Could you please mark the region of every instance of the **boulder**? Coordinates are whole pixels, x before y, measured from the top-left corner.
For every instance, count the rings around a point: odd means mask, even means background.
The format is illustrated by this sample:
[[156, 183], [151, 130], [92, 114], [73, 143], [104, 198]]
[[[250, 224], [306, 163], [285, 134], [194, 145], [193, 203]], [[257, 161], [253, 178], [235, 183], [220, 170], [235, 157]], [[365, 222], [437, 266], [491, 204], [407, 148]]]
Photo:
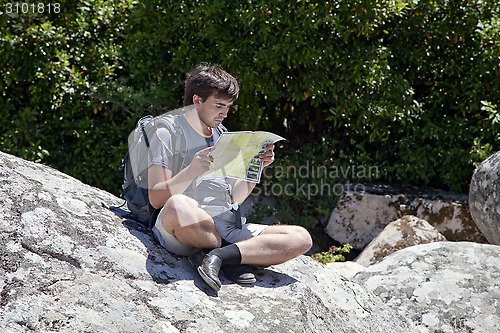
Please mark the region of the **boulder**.
[[445, 241], [414, 246], [396, 252], [388, 256], [381, 262], [368, 267], [354, 276], [353, 280], [371, 290], [402, 316], [409, 317], [421, 333], [432, 332], [454, 333], [463, 332], [500, 332], [500, 246], [463, 242], [451, 242]]
[[483, 243], [487, 242], [473, 221], [468, 210], [467, 196], [437, 191], [430, 191], [424, 192], [410, 187], [398, 188], [385, 186], [365, 185], [357, 185], [354, 188], [343, 193], [332, 213], [325, 229], [326, 233], [335, 240], [343, 244], [348, 243], [357, 250], [362, 250], [390, 223], [405, 215], [413, 215], [427, 221], [449, 240], [456, 241], [470, 241]]
[[354, 261], [360, 265], [367, 266], [379, 262], [388, 255], [397, 251], [411, 246], [433, 242], [446, 241], [445, 237], [426, 221], [410, 215], [406, 215], [401, 218], [387, 225], [381, 233], [374, 239], [367, 246], [358, 256]]
[[481, 163], [472, 176], [469, 193], [469, 206], [472, 217], [477, 226], [491, 244], [500, 245], [500, 152], [497, 152]]
[[304, 256], [257, 272], [257, 283], [252, 287], [242, 287], [222, 278], [223, 286], [219, 293], [214, 293], [199, 276], [188, 258], [174, 256], [155, 243], [150, 232], [135, 222], [122, 217], [125, 212], [118, 208], [122, 200], [106, 192], [86, 185], [77, 180], [48, 167], [23, 160], [0, 152], [0, 291], [0, 332], [7, 332], [240, 332], [416, 332], [409, 320], [398, 314], [365, 288], [343, 277], [333, 269]]

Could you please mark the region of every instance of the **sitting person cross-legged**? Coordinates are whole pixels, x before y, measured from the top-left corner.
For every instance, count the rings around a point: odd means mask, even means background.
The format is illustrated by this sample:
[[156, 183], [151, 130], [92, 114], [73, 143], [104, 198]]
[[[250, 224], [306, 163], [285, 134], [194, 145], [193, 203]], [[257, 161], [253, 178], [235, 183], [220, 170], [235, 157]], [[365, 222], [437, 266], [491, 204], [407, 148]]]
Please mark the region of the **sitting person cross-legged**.
[[[253, 190], [256, 184], [245, 180], [222, 177], [203, 178], [199, 182], [197, 178], [205, 173], [214, 160], [210, 153], [221, 134], [217, 129], [228, 114], [230, 108], [238, 97], [239, 91], [238, 80], [218, 66], [199, 65], [188, 75], [185, 85], [184, 106], [194, 106], [185, 113], [175, 117], [185, 133], [188, 145], [184, 168], [176, 174], [172, 175], [172, 139], [169, 131], [158, 129], [151, 140], [150, 155], [150, 166], [148, 170], [149, 199], [152, 206], [161, 210], [157, 218], [153, 231], [163, 246], [174, 254], [188, 256], [203, 249], [212, 250], [205, 255], [198, 269], [199, 275], [217, 292], [221, 286], [218, 274], [222, 267], [227, 277], [242, 284], [255, 282], [255, 277], [249, 268], [248, 264], [266, 266], [279, 264], [303, 254], [311, 248], [312, 242], [310, 235], [304, 227], [290, 225], [265, 225], [245, 223], [245, 217], [239, 220], [235, 203], [242, 203]], [[274, 162], [274, 145], [268, 145], [260, 156], [264, 168]]]

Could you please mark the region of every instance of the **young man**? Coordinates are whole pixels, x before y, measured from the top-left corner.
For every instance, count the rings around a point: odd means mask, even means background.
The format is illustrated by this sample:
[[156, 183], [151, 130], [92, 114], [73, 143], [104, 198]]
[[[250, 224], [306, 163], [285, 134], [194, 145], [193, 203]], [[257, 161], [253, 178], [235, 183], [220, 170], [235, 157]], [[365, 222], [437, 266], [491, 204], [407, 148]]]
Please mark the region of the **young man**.
[[[255, 184], [240, 179], [222, 178], [204, 178], [198, 183], [197, 178], [206, 172], [213, 160], [209, 153], [213, 150], [213, 146], [221, 134], [217, 128], [227, 116], [230, 108], [238, 97], [239, 89], [237, 80], [218, 66], [210, 66], [200, 65], [189, 74], [185, 84], [184, 106], [192, 106], [185, 114], [176, 116], [176, 120], [185, 132], [188, 144], [185, 166], [178, 174], [172, 175], [172, 154], [170, 133], [166, 130], [159, 129], [151, 142], [151, 163], [148, 171], [149, 197], [152, 206], [161, 210], [153, 230], [164, 247], [177, 255], [191, 255], [202, 249], [214, 249], [206, 255], [198, 269], [199, 273], [209, 286], [218, 291], [221, 285], [218, 275], [222, 266], [227, 277], [239, 283], [252, 283], [256, 280], [251, 272], [241, 268], [240, 264], [271, 265], [281, 263], [305, 253], [312, 245], [312, 240], [307, 230], [299, 226], [246, 224], [244, 217], [240, 222], [235, 205], [244, 201], [254, 188]], [[260, 155], [264, 168], [274, 161], [274, 145], [266, 147], [266, 152]]]

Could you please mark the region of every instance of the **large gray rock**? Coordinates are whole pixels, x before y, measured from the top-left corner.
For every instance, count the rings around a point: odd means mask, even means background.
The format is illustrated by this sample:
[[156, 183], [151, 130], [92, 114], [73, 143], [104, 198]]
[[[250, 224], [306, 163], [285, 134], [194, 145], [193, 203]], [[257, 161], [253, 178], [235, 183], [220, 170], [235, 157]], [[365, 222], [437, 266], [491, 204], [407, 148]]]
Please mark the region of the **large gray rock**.
[[497, 152], [481, 163], [472, 176], [469, 193], [469, 202], [470, 212], [477, 226], [482, 232], [488, 241], [492, 244], [500, 245], [500, 152]]
[[304, 256], [280, 265], [261, 271], [253, 288], [234, 285], [223, 279], [223, 287], [217, 295], [203, 282], [187, 259], [174, 256], [155, 244], [149, 232], [132, 221], [121, 218], [106, 207], [121, 204], [121, 200], [106, 192], [93, 188], [50, 168], [0, 153], [0, 281], [0, 332], [241, 332], [416, 332], [408, 320], [383, 304], [379, 298], [358, 284], [344, 278], [333, 269]]
[[467, 196], [436, 191], [432, 192], [422, 192], [417, 189], [409, 188], [397, 188], [385, 186], [357, 185], [355, 190], [346, 191], [341, 196], [331, 215], [325, 230], [330, 237], [343, 244], [348, 243], [358, 250], [362, 250], [390, 223], [405, 215], [413, 215], [427, 221], [449, 240], [460, 241], [487, 242], [473, 221], [468, 210]]
[[349, 279], [351, 278], [357, 273], [365, 268], [366, 267], [353, 261], [346, 261], [342, 262], [331, 262], [326, 264], [339, 272], [340, 274]]
[[500, 246], [463, 242], [437, 242], [406, 248], [387, 257], [381, 262], [368, 267], [354, 276], [353, 280], [370, 289], [401, 315], [411, 319], [420, 332], [441, 332], [446, 333], [471, 332], [492, 333], [500, 332]]
[[374, 239], [365, 248], [354, 261], [360, 265], [367, 266], [381, 261], [387, 256], [397, 251], [408, 247], [432, 242], [445, 241], [445, 237], [426, 221], [410, 215], [406, 215], [401, 218], [387, 225], [381, 233]]

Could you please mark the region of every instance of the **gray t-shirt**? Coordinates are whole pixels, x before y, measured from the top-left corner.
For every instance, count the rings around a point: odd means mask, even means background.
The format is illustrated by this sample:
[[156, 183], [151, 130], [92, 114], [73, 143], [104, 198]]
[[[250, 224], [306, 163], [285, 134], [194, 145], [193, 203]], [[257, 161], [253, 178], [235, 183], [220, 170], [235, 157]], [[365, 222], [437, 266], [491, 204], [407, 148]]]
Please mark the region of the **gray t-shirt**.
[[[195, 154], [199, 151], [215, 144], [221, 135], [217, 129], [212, 129], [212, 135], [207, 136], [195, 129], [190, 123], [184, 115], [178, 115], [175, 120], [182, 128], [186, 136], [187, 146], [187, 153], [183, 168], [187, 167], [193, 159]], [[206, 197], [226, 198], [230, 195], [231, 187], [225, 177], [212, 177], [210, 178], [194, 179], [193, 182], [184, 193], [189, 196], [202, 203]], [[158, 128], [150, 141], [150, 165], [160, 165], [170, 170], [173, 170], [173, 152], [171, 136], [170, 132], [164, 128]]]

